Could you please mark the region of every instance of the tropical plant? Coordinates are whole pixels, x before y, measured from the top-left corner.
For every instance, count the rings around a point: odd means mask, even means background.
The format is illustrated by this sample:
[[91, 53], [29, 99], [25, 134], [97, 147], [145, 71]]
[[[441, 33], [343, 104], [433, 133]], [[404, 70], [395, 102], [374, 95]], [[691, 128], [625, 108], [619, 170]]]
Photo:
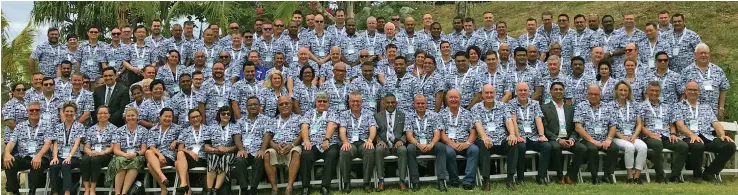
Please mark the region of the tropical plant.
[[30, 73], [28, 69], [28, 62], [27, 60], [32, 51], [33, 40], [36, 34], [34, 26], [31, 20], [22, 31], [11, 41], [9, 41], [8, 28], [9, 24], [3, 13], [1, 25], [2, 33], [2, 68], [1, 70], [3, 79], [1, 88], [2, 98], [1, 102], [9, 101], [9, 96], [11, 85], [17, 82], [30, 83]]

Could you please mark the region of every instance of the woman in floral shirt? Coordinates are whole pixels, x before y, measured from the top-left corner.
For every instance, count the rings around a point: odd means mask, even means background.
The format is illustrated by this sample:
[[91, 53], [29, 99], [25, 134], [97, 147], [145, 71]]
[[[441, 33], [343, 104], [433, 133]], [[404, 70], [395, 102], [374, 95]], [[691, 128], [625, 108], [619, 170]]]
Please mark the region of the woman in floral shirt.
[[98, 108], [97, 115], [97, 124], [87, 129], [85, 133], [85, 145], [83, 151], [85, 155], [82, 157], [81, 162], [80, 170], [84, 184], [85, 192], [89, 192], [94, 195], [97, 179], [100, 174], [102, 167], [109, 164], [113, 150], [111, 146], [117, 127], [109, 122], [110, 115], [110, 111], [108, 107], [103, 105]]

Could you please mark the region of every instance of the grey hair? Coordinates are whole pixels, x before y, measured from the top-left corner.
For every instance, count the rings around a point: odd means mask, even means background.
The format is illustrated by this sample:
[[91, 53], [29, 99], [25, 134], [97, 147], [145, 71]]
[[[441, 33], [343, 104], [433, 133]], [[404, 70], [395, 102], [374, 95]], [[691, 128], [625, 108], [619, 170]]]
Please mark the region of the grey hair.
[[315, 98], [318, 99], [327, 98], [325, 99], [330, 99], [330, 96], [325, 92], [319, 92], [315, 94]]
[[695, 47], [695, 51], [693, 52], [697, 52], [698, 49], [703, 48], [708, 54], [710, 51], [710, 49], [708, 45], [703, 42], [700, 43], [696, 45], [698, 46]]
[[560, 63], [561, 60], [559, 56], [555, 55], [551, 55], [551, 57], [550, 55], [547, 61], [552, 61], [552, 60]]

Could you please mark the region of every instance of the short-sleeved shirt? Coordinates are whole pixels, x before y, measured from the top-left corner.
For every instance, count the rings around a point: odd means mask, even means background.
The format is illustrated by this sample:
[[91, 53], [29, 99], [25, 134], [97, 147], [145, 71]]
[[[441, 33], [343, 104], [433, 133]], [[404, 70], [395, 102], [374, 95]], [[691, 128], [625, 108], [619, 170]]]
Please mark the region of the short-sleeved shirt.
[[188, 116], [189, 110], [198, 108], [198, 103], [196, 98], [197, 94], [192, 90], [189, 95], [182, 92], [175, 94], [169, 101], [177, 119], [178, 119], [178, 125], [183, 126], [181, 127], [186, 127], [190, 125], [188, 121], [189, 120]]
[[175, 159], [175, 151], [170, 149], [170, 145], [172, 142], [176, 142], [178, 137], [181, 130], [179, 126], [175, 124], [171, 124], [171, 126], [162, 133], [161, 126], [155, 126], [149, 131], [148, 142], [147, 146], [150, 148], [155, 147], [160, 151], [162, 155], [173, 160]]
[[[200, 71], [202, 74], [204, 79], [206, 80], [212, 77], [212, 69], [204, 65], [200, 68], [196, 67], [198, 65], [189, 65], [191, 66], [186, 66], [185, 69], [183, 69], [184, 72], [189, 74], [191, 75], [196, 71]], [[231, 78], [230, 75], [225, 75], [229, 78]], [[234, 65], [233, 67], [235, 67]]]
[[406, 115], [405, 130], [405, 132], [412, 132], [414, 137], [418, 142], [422, 142], [423, 138], [428, 142], [424, 144], [429, 144], [433, 138], [436, 131], [440, 131], [442, 129], [439, 125], [440, 121], [439, 122], [438, 114], [430, 110], [427, 110], [422, 118], [420, 117], [418, 113], [414, 111], [410, 112]]
[[180, 55], [179, 56], [180, 60], [179, 64], [185, 64], [188, 58], [190, 58], [192, 50], [194, 42], [185, 40], [183, 36], [179, 43], [178, 44], [176, 40], [173, 35], [172, 37], [170, 37], [168, 41], [169, 44], [166, 49], [167, 54], [169, 50], [174, 50], [178, 51]]
[[277, 115], [273, 120], [272, 124], [269, 124], [267, 127], [273, 129], [274, 137], [273, 139], [275, 143], [285, 143], [292, 144], [294, 141], [300, 134], [302, 124], [307, 124], [307, 121], [303, 121], [302, 117], [296, 114], [290, 114], [289, 118], [285, 119], [282, 118], [281, 115]]
[[[74, 145], [76, 139], [85, 139], [86, 129], [82, 124], [75, 122], [74, 121], [72, 125], [68, 130], [64, 123], [56, 124], [54, 129], [56, 138], [58, 153], [58, 157], [62, 158], [66, 158], [63, 153], [66, 147], [70, 150], [70, 155], [76, 158], [81, 157], [82, 146], [80, 145], [77, 151], [71, 151], [71, 150]], [[53, 152], [53, 149], [50, 149], [49, 152]]]
[[[648, 85], [649, 79], [647, 75], [642, 75], [644, 76], [635, 76], [633, 80], [629, 82], [625, 77], [620, 78], [618, 82], [622, 81], [630, 84], [630, 85], [632, 92], [633, 101], [640, 102], [644, 100], [643, 92], [644, 93]], [[608, 88], [611, 90], [616, 90], [613, 88]]]
[[[257, 51], [260, 55], [261, 61], [260, 61], [262, 66], [267, 69], [274, 67], [274, 54], [277, 52], [283, 52], [282, 50], [283, 46], [279, 45], [283, 43], [282, 41], [279, 41], [272, 38], [271, 41], [266, 41], [263, 37], [257, 41], [254, 41], [252, 50]], [[286, 58], [287, 61], [290, 58]]]
[[[686, 68], [682, 73], [682, 82], [680, 86], [680, 91], [684, 93], [684, 87], [688, 81], [696, 81], [700, 86], [701, 93], [700, 94], [700, 102], [704, 103], [713, 109], [713, 113], [718, 113], [720, 91], [726, 91], [730, 86], [730, 84], [723, 69], [716, 65], [712, 63], [710, 63], [706, 72], [702, 72], [696, 65], [692, 65]], [[708, 87], [707, 84], [712, 84]], [[710, 87], [713, 90], [709, 90]]]
[[301, 47], [305, 47], [310, 48], [310, 50], [316, 57], [321, 58], [328, 56], [331, 46], [335, 46], [337, 43], [336, 36], [328, 31], [324, 31], [322, 36], [318, 36], [316, 31], [312, 31], [312, 32], [305, 34], [301, 37], [301, 42], [300, 40]]
[[[158, 123], [159, 121], [160, 112], [163, 108], [167, 108], [180, 107], [177, 105], [173, 104], [172, 99], [162, 97], [161, 101], [156, 101], [152, 99], [144, 101], [138, 109], [140, 114], [139, 117], [140, 120], [145, 120], [152, 123]], [[174, 113], [174, 116], [177, 116], [177, 113]]]
[[158, 61], [158, 57], [154, 53], [155, 48], [148, 44], [143, 45], [145, 46], [140, 46], [133, 44], [126, 48], [128, 48], [129, 57], [127, 58], [132, 66], [137, 68], [142, 69], [146, 66], [150, 65], [153, 63]]
[[406, 73], [400, 80], [396, 77], [386, 78], [384, 89], [385, 95], [391, 93], [395, 96], [397, 103], [398, 108], [405, 113], [409, 113], [413, 109], [412, 106], [414, 95], [414, 86], [417, 82], [416, 78], [410, 74]]
[[626, 104], [621, 106], [618, 101], [612, 101], [606, 106], [610, 106], [612, 111], [611, 115], [613, 123], [617, 128], [618, 132], [622, 133], [623, 135], [630, 136], [634, 134], [636, 130], [636, 122], [638, 118], [641, 118], [642, 111], [640, 111], [640, 104], [635, 101], [626, 101]]
[[229, 81], [223, 81], [223, 84], [217, 84], [213, 77], [204, 82], [199, 93], [196, 93], [199, 104], [205, 104], [206, 112], [206, 117], [205, 122], [209, 124], [214, 122], [216, 117], [217, 111], [219, 107], [226, 106], [230, 106], [229, 95], [235, 89]]
[[255, 97], [265, 88], [255, 80], [252, 82], [247, 81], [246, 78], [238, 81], [234, 84], [233, 89], [229, 94], [229, 99], [233, 101], [237, 101], [238, 102], [241, 114], [247, 114], [247, 101], [249, 97]]
[[590, 103], [589, 101], [585, 101], [580, 103], [576, 106], [573, 122], [582, 124], [586, 132], [594, 139], [598, 141], [604, 141], [608, 134], [610, 126], [613, 126], [611, 122], [611, 117], [608, 116], [612, 113], [607, 105], [600, 103], [599, 107], [595, 108]]
[[349, 84], [343, 83], [337, 83], [334, 78], [330, 80], [326, 80], [319, 89], [323, 92], [327, 93], [330, 98], [329, 103], [329, 110], [332, 112], [342, 112], [348, 108], [347, 104], [347, 100], [349, 91]]
[[[319, 146], [323, 141], [326, 136], [327, 129], [328, 123], [332, 122], [338, 124], [339, 116], [340, 112], [328, 112], [330, 111], [319, 112], [314, 109], [304, 113], [303, 118], [303, 124], [309, 124], [309, 140], [312, 145], [318, 146], [319, 151], [324, 152], [323, 148]], [[331, 145], [340, 144], [340, 140], [337, 136], [340, 134], [337, 124], [336, 126], [337, 128], [334, 130], [333, 135], [329, 143]]]
[[349, 92], [355, 91], [359, 91], [361, 93], [362, 101], [362, 110], [376, 111], [376, 102], [380, 100], [380, 95], [384, 93], [383, 87], [378, 83], [376, 79], [369, 81], [363, 77], [359, 77], [359, 78], [353, 81], [349, 86]]
[[[640, 114], [643, 118], [643, 123], [644, 127], [648, 129], [652, 133], [668, 137], [670, 132], [669, 126], [679, 120], [681, 120], [678, 112], [673, 111], [677, 109], [674, 104], [660, 103], [655, 105], [647, 101], [641, 102], [641, 104], [639, 109], [641, 113]], [[656, 126], [660, 123], [660, 126]]]
[[551, 76], [550, 73], [549, 73], [541, 79], [540, 83], [541, 83], [543, 91], [542, 92], [542, 98], [543, 104], [549, 103], [552, 99], [550, 92], [550, 88], [553, 83], [556, 82], [560, 82], [564, 84], [565, 85], [564, 90], [564, 98], [572, 98], [572, 94], [567, 92], [569, 89], [568, 83], [571, 83], [571, 78], [567, 75], [560, 73], [555, 77]]
[[317, 86], [313, 86], [307, 87], [304, 83], [304, 82], [298, 79], [297, 78], [294, 82], [294, 87], [293, 91], [294, 95], [293, 98], [295, 98], [300, 104], [301, 111], [306, 111], [311, 109], [314, 108], [315, 104], [315, 96], [320, 90]]
[[62, 60], [67, 49], [65, 45], [58, 43], [52, 45], [50, 42], [44, 42], [44, 43], [37, 45], [31, 54], [31, 58], [35, 60], [39, 63], [38, 67], [39, 71], [43, 73], [45, 77], [55, 77], [56, 75], [57, 65], [61, 63], [61, 59]]
[[678, 73], [671, 70], [667, 70], [663, 76], [659, 75], [655, 70], [652, 75], [646, 75], [650, 77], [649, 78], [643, 90], [645, 91], [648, 82], [657, 81], [661, 83], [661, 93], [660, 97], [663, 97], [663, 100], [660, 101], [671, 104], [678, 102], [680, 98], [680, 85], [682, 81], [682, 76]]
[[[579, 32], [574, 31], [572, 34], [567, 34], [568, 39], [565, 41], [568, 41], [567, 48], [567, 54], [574, 56], [579, 56], [585, 59], [590, 59], [591, 49], [597, 46], [598, 40], [597, 42], [598, 35], [597, 37], [597, 32], [587, 28], [583, 32]], [[562, 55], [564, 49], [562, 46]]]
[[445, 91], [446, 89], [445, 81], [442, 74], [437, 71], [430, 73], [430, 76], [420, 76], [417, 80], [416, 89], [420, 89], [416, 91], [414, 95], [423, 94], [425, 97], [430, 109], [434, 107], [437, 101], [444, 101], [442, 100], [436, 100], [436, 93]]
[[209, 46], [203, 42], [201, 42], [195, 47], [197, 48], [195, 52], [193, 55], [198, 52], [201, 51], [205, 54], [205, 62], [206, 60], [205, 66], [212, 69], [212, 65], [216, 62], [217, 62], [219, 58], [219, 54], [222, 49], [223, 48], [219, 45], [214, 43], [213, 44]]
[[342, 53], [345, 57], [349, 63], [354, 63], [359, 61], [360, 53], [361, 50], [365, 50], [367, 47], [371, 47], [368, 42], [367, 38], [356, 33], [353, 35], [345, 35], [337, 37], [338, 45], [341, 49]]
[[583, 73], [578, 78], [571, 75], [569, 83], [565, 83], [565, 97], [571, 98], [573, 105], [577, 105], [581, 102], [587, 101], [586, 96], [586, 91], [588, 85], [595, 82], [594, 77], [588, 76]]
[[367, 141], [369, 137], [369, 128], [377, 126], [376, 122], [373, 116], [373, 111], [362, 109], [359, 117], [354, 116], [350, 110], [343, 111], [340, 115], [342, 117], [339, 119], [340, 123], [339, 123], [342, 128], [346, 128], [346, 135], [349, 142], [353, 144], [353, 137], [357, 136], [359, 141]]
[[[211, 140], [208, 137], [210, 133], [215, 133], [216, 135], [221, 132], [211, 130], [212, 127], [207, 125], [201, 124], [198, 131], [193, 126], [189, 126], [182, 129], [179, 134], [177, 140], [177, 144], [183, 144], [186, 150], [188, 150], [199, 153], [197, 155], [203, 154], [200, 152], [204, 151], [204, 140]], [[196, 147], [199, 150], [195, 151]]]
[[[522, 105], [516, 97], [510, 103], [509, 107], [509, 111], [516, 114], [518, 126], [521, 137], [524, 137], [533, 141], [538, 141], [539, 137], [536, 120], [538, 118], [544, 118], [542, 111], [541, 111], [539, 102], [535, 100], [529, 99], [525, 106]], [[530, 130], [526, 132], [526, 125], [530, 125]]]
[[280, 96], [276, 96], [275, 89], [271, 88], [263, 88], [259, 93], [257, 97], [261, 103], [262, 107], [263, 113], [268, 116], [273, 116], [277, 114], [278, 102], [278, 98], [282, 96], [287, 96], [288, 92], [286, 88], [282, 87], [279, 92]]
[[84, 137], [84, 142], [86, 145], [90, 145], [92, 150], [94, 151], [96, 146], [100, 146], [104, 150], [112, 145], [111, 144], [115, 139], [116, 132], [118, 128], [114, 125], [112, 123], [108, 123], [104, 129], [100, 130], [96, 124], [86, 129]]
[[487, 71], [480, 72], [477, 76], [477, 80], [481, 82], [480, 86], [485, 86], [483, 85], [489, 84], [493, 85], [495, 90], [495, 100], [499, 100], [503, 97], [506, 92], [512, 92], [512, 82], [511, 84], [512, 79], [510, 79], [508, 74], [497, 69], [495, 73], [491, 74]]
[[[638, 66], [651, 68], [656, 69], [656, 61], [655, 57], [658, 52], [666, 52], [668, 56], [672, 56], [673, 49], [673, 45], [671, 44], [671, 40], [663, 39], [659, 36], [655, 44], [651, 44], [650, 40], [646, 39], [643, 42], [639, 47], [639, 58], [646, 62], [645, 66], [640, 65]], [[653, 62], [653, 64], [650, 63]]]
[[158, 69], [156, 77], [156, 79], [160, 79], [164, 84], [166, 87], [166, 91], [171, 95], [173, 95], [181, 91], [178, 81], [179, 81], [179, 76], [182, 74], [187, 72], [186, 70], [187, 68], [183, 65], [177, 65], [174, 70], [171, 69], [168, 64], [163, 66], [162, 66]]
[[[75, 118], [79, 118], [84, 112], [93, 112], [94, 108], [93, 93], [85, 89], [81, 89], [79, 93], [75, 94], [73, 92], [69, 94], [71, 95], [66, 96], [67, 98], [66, 102], [67, 101], [75, 102], [77, 106], [77, 112], [75, 116]], [[85, 125], [89, 125], [93, 123], [89, 119]]]
[[90, 77], [90, 80], [95, 80], [101, 76], [102, 67], [99, 63], [106, 62], [106, 54], [109, 49], [109, 44], [99, 41], [98, 41], [94, 46], [88, 42], [85, 42], [80, 45], [77, 53], [80, 64], [80, 71]]
[[138, 152], [142, 144], [148, 144], [149, 140], [151, 136], [150, 131], [141, 125], [137, 125], [136, 129], [132, 134], [126, 125], [119, 127], [115, 132], [115, 139], [113, 140], [113, 144], [120, 144], [120, 149], [124, 152], [131, 150]]
[[[513, 69], [514, 70], [510, 72], [510, 78], [513, 78], [513, 82], [516, 83], [512, 86], [516, 86], [518, 82], [524, 82], [528, 84], [531, 96], [531, 98], [533, 93], [532, 93], [535, 89], [537, 87], [542, 86], [539, 79], [541, 74], [535, 69], [529, 66], [526, 66], [525, 69], [521, 70], [517, 68]], [[513, 90], [513, 95], [515, 92], [515, 90]]]
[[[667, 35], [666, 39], [670, 39], [672, 47], [672, 51], [669, 56], [669, 69], [677, 72], [681, 72], [695, 61], [694, 52], [697, 45], [702, 42], [701, 37], [695, 32], [689, 29], [684, 28], [682, 34], [679, 35], [675, 32], [671, 32]], [[674, 54], [675, 48], [678, 48], [678, 51]]]
[[404, 38], [400, 38], [399, 36], [395, 35], [396, 36], [390, 38], [391, 37], [384, 36], [378, 36], [374, 46], [375, 55], [377, 55], [387, 56], [386, 50], [386, 46], [390, 44], [394, 44], [397, 48], [397, 54], [398, 56], [406, 53], [408, 44]]
[[601, 95], [601, 101], [605, 103], [609, 102], [614, 100], [613, 92], [614, 93], [615, 86], [618, 82], [616, 78], [611, 77], [609, 78], [608, 78], [604, 85], [603, 83], [602, 85], [602, 81], [595, 81], [595, 85], [596, 84], [600, 85]]
[[481, 92], [481, 82], [476, 79], [478, 76], [471, 72], [467, 71], [466, 73], [462, 74], [456, 72], [452, 74], [447, 74], [445, 80], [446, 85], [446, 89], [450, 90], [453, 89], [457, 89], [461, 95], [461, 106], [465, 107], [470, 104], [472, 100], [477, 93]]
[[7, 101], [5, 105], [3, 106], [2, 111], [3, 120], [15, 120], [15, 124], [19, 124], [27, 120], [28, 120], [28, 115], [26, 109], [26, 104], [23, 100], [19, 100], [15, 98], [10, 99], [12, 100]]
[[[18, 148], [17, 150], [19, 155], [23, 157], [28, 156], [34, 157], [41, 150], [45, 141], [56, 141], [58, 137], [56, 135], [56, 130], [50, 125], [44, 125], [39, 122], [35, 126], [31, 126], [30, 121], [25, 121], [18, 124], [10, 137], [8, 138], [9, 142], [14, 142]], [[50, 151], [43, 155], [46, 157], [51, 157], [51, 153]]]
[[[50, 99], [46, 99], [44, 95], [40, 95], [35, 97], [32, 101], [26, 101], [27, 105], [34, 101], [38, 101], [40, 103], [41, 111], [41, 123], [56, 123], [60, 121], [60, 110], [67, 99], [66, 95], [60, 94], [55, 92]], [[45, 118], [48, 117], [48, 119]]]
[[[716, 116], [713, 112], [709, 105], [699, 104], [699, 102], [694, 106], [698, 109], [694, 109], [686, 100], [674, 104], [674, 109], [678, 109], [678, 114], [690, 131], [697, 135], [701, 135], [711, 141], [717, 137], [713, 135], [714, 130], [712, 123], [718, 121]], [[681, 138], [686, 138], [683, 134]], [[692, 128], [696, 126], [696, 129]]]
[[108, 66], [113, 67], [114, 67], [117, 72], [123, 71], [123, 67], [122, 62], [130, 60], [131, 55], [130, 54], [129, 46], [127, 45], [123, 45], [119, 44], [118, 46], [115, 46], [111, 44], [105, 52], [105, 59], [108, 64]]
[[221, 126], [221, 125], [217, 123], [210, 126], [206, 129], [206, 135], [204, 140], [210, 140], [212, 147], [233, 147], [234, 145], [233, 135], [240, 134], [241, 132], [241, 128], [238, 123], [229, 123], [225, 126]]
[[262, 145], [263, 141], [264, 134], [268, 132], [273, 133], [274, 128], [273, 130], [270, 125], [274, 123], [273, 118], [268, 117], [260, 113], [254, 120], [250, 120], [247, 116], [242, 117], [238, 122], [238, 124], [241, 128], [241, 132], [242, 140], [244, 148], [249, 154], [255, 155], [260, 149]]
[[[242, 64], [247, 60], [248, 55], [250, 51], [245, 47], [242, 45], [238, 48], [234, 49], [232, 44], [227, 45], [229, 46], [223, 47], [224, 48], [220, 51], [224, 51], [230, 54], [230, 58], [231, 60], [230, 65], [231, 63], [232, 67], [237, 67], [242, 68]], [[260, 55], [264, 55], [266, 54], [262, 54]]]
[[484, 102], [477, 103], [473, 106], [471, 111], [475, 117], [475, 123], [478, 122], [482, 124], [487, 135], [492, 141], [493, 145], [502, 145], [502, 141], [506, 139], [507, 134], [506, 121], [512, 119], [512, 116], [507, 104], [499, 101], [495, 101], [491, 110], [489, 110], [484, 106]]
[[151, 35], [147, 37], [144, 40], [147, 45], [151, 45], [154, 50], [150, 53], [156, 58], [166, 56], [167, 52], [166, 50], [169, 48], [170, 44], [170, 39], [160, 35], [158, 39], [158, 40]]
[[471, 132], [471, 130], [474, 126], [474, 118], [473, 113], [463, 108], [458, 108], [458, 113], [454, 116], [450, 110], [450, 108], [444, 108], [439, 113], [438, 118], [439, 124], [439, 128], [444, 130], [444, 131], [451, 140], [455, 142], [467, 142]]

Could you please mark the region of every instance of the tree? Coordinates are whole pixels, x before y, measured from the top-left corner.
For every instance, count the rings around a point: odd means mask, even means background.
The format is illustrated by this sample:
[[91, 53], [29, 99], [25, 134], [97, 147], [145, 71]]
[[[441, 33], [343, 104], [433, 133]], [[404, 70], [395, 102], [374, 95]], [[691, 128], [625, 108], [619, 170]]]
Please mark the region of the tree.
[[26, 26], [13, 40], [9, 42], [8, 29], [9, 24], [3, 13], [2, 15], [2, 23], [1, 27], [2, 31], [2, 79], [3, 77], [1, 90], [2, 94], [2, 99], [3, 105], [9, 98], [10, 89], [12, 84], [17, 82], [30, 83], [30, 73], [28, 69], [28, 62], [27, 60], [32, 51], [33, 40], [36, 35], [32, 20]]
[[167, 20], [195, 15], [196, 16], [201, 16], [207, 22], [213, 24], [218, 24], [221, 28], [221, 35], [227, 33], [227, 25], [233, 21], [238, 21], [239, 24], [244, 25], [247, 20], [243, 19], [256, 17], [253, 9], [255, 4], [251, 2], [223, 1], [209, 1], [205, 2], [183, 1], [178, 1], [172, 5], [167, 16]]

